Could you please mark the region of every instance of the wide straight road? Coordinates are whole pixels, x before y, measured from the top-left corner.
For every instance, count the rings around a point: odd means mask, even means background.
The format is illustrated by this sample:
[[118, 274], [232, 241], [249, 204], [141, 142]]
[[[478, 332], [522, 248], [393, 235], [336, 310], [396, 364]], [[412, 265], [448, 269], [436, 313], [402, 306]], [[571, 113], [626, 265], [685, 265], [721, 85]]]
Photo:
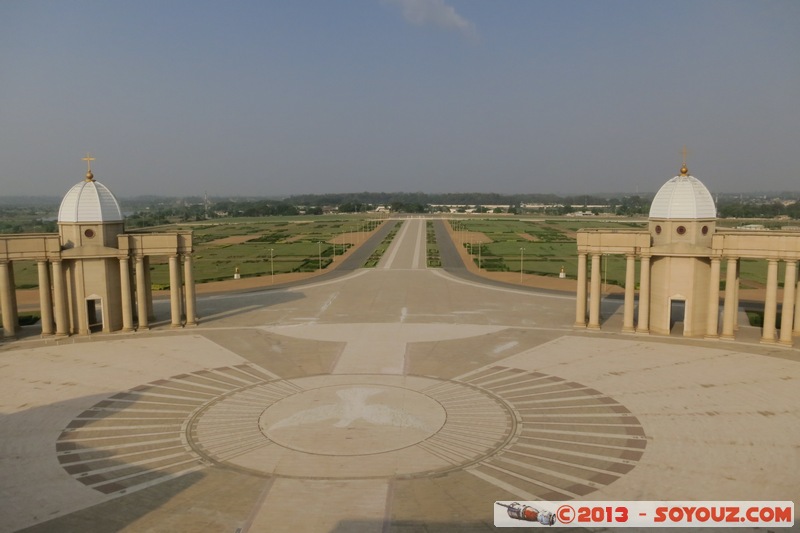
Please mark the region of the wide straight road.
[[426, 243], [426, 220], [419, 218], [405, 220], [394, 240], [380, 261], [378, 268], [398, 270], [409, 269], [414, 270], [425, 269], [427, 264]]

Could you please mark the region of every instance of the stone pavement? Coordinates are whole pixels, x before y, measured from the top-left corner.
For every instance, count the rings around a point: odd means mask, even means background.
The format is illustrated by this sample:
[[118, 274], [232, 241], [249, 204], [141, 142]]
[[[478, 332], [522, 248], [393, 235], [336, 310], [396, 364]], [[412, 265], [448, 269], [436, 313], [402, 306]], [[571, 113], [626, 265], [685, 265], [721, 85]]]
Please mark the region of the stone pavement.
[[347, 532], [486, 531], [491, 529], [495, 500], [800, 500], [800, 367], [798, 350], [752, 344], [694, 340], [573, 330], [573, 296], [488, 286], [427, 269], [419, 259], [423, 221], [409, 220], [378, 269], [357, 271], [341, 278], [280, 290], [200, 297], [202, 324], [197, 328], [16, 342], [2, 346], [0, 359], [0, 531], [280, 531]]

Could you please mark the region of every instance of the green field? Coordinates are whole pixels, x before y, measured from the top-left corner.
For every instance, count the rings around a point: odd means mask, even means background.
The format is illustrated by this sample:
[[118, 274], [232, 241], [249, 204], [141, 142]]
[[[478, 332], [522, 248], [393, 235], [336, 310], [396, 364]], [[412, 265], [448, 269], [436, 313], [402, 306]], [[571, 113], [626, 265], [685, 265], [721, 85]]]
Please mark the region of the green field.
[[[367, 232], [381, 224], [384, 220], [355, 216], [344, 216], [276, 217], [226, 219], [222, 222], [203, 222], [147, 228], [153, 231], [191, 230], [193, 234], [195, 279], [198, 283], [231, 279], [237, 266], [242, 277], [268, 276], [272, 273], [308, 272], [327, 267], [348, 248], [364, 240]], [[563, 267], [568, 278], [577, 278], [577, 259], [575, 232], [582, 228], [645, 228], [646, 222], [565, 218], [561, 219], [501, 218], [460, 218], [449, 220], [459, 244], [461, 240], [476, 264], [487, 270], [519, 272], [521, 266], [524, 273], [551, 276], [557, 276]], [[761, 287], [766, 281], [766, 261], [741, 260], [742, 288]], [[621, 256], [604, 256], [600, 267], [605, 283], [624, 286], [625, 259]], [[37, 265], [31, 261], [14, 261], [15, 285], [21, 289], [38, 287]], [[159, 289], [168, 287], [169, 281], [167, 259], [153, 257], [150, 262], [153, 287]], [[432, 224], [428, 222], [428, 260], [431, 267], [439, 266], [438, 247], [432, 240]], [[390, 242], [386, 240], [365, 266], [373, 266]], [[723, 260], [721, 278], [725, 279], [725, 264]], [[783, 280], [782, 262], [778, 280]], [[478, 243], [484, 237], [491, 242]]]
[[426, 222], [426, 263], [428, 268], [436, 268], [441, 267], [441, 262], [440, 253], [433, 224], [430, 220]]
[[[563, 267], [568, 278], [577, 279], [577, 252], [575, 234], [579, 229], [602, 228], [641, 229], [646, 228], [646, 221], [591, 220], [568, 218], [560, 219], [460, 218], [449, 221], [457, 239], [470, 252], [475, 264], [488, 271], [519, 272], [522, 266], [523, 273], [557, 277]], [[624, 287], [626, 266], [625, 257], [618, 255], [609, 255], [602, 258], [601, 273], [605, 283]], [[743, 288], [754, 288], [765, 285], [767, 264], [762, 260], [741, 260], [741, 279]], [[726, 265], [723, 261], [720, 279], [725, 280]], [[481, 233], [492, 242], [479, 243], [483, 238], [475, 233]], [[783, 279], [783, 264], [780, 264], [779, 280]], [[636, 278], [637, 288], [639, 271], [637, 267]], [[724, 281], [720, 284], [724, 289]]]
[[[218, 222], [204, 222], [163, 226], [146, 229], [153, 232], [187, 230], [193, 231], [195, 280], [199, 283], [231, 279], [237, 267], [243, 278], [295, 272], [309, 272], [324, 268], [332, 263], [334, 255], [340, 256], [349, 248], [365, 240], [368, 232], [378, 227], [384, 220], [355, 215], [347, 217], [314, 216], [299, 218], [293, 217], [233, 218]], [[37, 264], [29, 261], [15, 261], [14, 266], [16, 288], [34, 288], [38, 286]], [[151, 282], [156, 290], [169, 287], [168, 258], [151, 257]]]

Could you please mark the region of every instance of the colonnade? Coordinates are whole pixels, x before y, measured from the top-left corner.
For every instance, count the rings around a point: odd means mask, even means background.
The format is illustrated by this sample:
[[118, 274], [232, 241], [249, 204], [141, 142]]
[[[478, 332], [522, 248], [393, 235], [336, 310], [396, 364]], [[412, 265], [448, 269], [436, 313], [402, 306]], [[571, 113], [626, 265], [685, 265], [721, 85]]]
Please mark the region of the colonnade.
[[[193, 272], [193, 262], [191, 254], [172, 254], [168, 258], [170, 286], [170, 325], [174, 328], [197, 325], [196, 304], [196, 297]], [[154, 319], [149, 259], [148, 255], [139, 254], [134, 257], [136, 316], [138, 329], [147, 330]], [[123, 331], [134, 331], [134, 285], [131, 281], [131, 268], [129, 258], [127, 256], [119, 258], [120, 266], [121, 293]]]
[[[578, 280], [575, 327], [586, 327], [590, 329], [600, 329], [601, 309], [601, 267], [602, 253], [578, 253]], [[638, 321], [636, 327], [634, 323], [635, 297], [635, 264], [636, 254], [630, 253], [626, 254], [626, 266], [624, 303], [623, 310], [623, 332], [649, 334], [650, 263], [650, 255], [640, 255], [640, 281]], [[591, 254], [591, 276], [587, 276], [587, 258]], [[588, 324], [587, 321], [587, 285], [589, 294], [588, 305]]]
[[[136, 255], [133, 260], [135, 275], [131, 269], [131, 259], [126, 255], [118, 258], [120, 278], [122, 330], [130, 332], [136, 329], [147, 330], [154, 319], [149, 262], [149, 255]], [[45, 335], [68, 336], [72, 330], [70, 320], [68, 288], [64, 260], [40, 258], [36, 260], [38, 275], [41, 333]], [[169, 257], [171, 328], [197, 325], [196, 304], [192, 256], [188, 254], [174, 254]], [[18, 313], [14, 275], [13, 260], [0, 261], [0, 311], [2, 315], [3, 337], [14, 338], [19, 330]], [[135, 288], [131, 277], [135, 276]]]
[[[769, 258], [767, 262], [767, 279], [761, 340], [766, 343], [777, 342], [791, 347], [794, 336], [800, 336], [800, 289], [798, 283], [797, 260]], [[740, 257], [711, 257], [707, 316], [705, 337], [734, 340], [737, 327], [736, 322], [739, 304], [739, 289]], [[577, 294], [575, 327], [585, 327], [589, 329], [600, 329], [601, 309], [601, 266], [602, 253], [578, 253], [578, 267]], [[625, 287], [623, 311], [623, 332], [645, 334], [649, 333], [650, 297], [650, 254], [639, 254], [640, 263], [638, 319], [634, 325], [635, 293], [635, 265], [637, 253], [626, 253]], [[776, 340], [779, 261], [785, 262], [783, 299], [781, 307], [780, 334]], [[719, 329], [719, 289], [721, 273], [721, 262], [726, 261], [726, 274], [721, 333]], [[587, 260], [591, 256], [591, 275], [587, 277]], [[587, 291], [588, 295], [588, 323], [587, 318]]]

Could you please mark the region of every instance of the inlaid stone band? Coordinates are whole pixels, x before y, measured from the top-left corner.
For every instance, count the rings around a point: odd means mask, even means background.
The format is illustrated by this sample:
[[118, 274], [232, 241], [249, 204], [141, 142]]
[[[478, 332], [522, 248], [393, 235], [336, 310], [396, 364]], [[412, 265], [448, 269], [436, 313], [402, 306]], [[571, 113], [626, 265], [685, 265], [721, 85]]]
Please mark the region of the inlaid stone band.
[[212, 464], [257, 475], [320, 479], [415, 478], [462, 470], [521, 495], [565, 499], [583, 496], [617, 479], [632, 469], [644, 451], [646, 440], [638, 420], [624, 406], [598, 391], [554, 376], [503, 367], [486, 368], [449, 380], [418, 376], [380, 375], [323, 375], [284, 380], [273, 377], [253, 365], [246, 364], [181, 375], [144, 385], [100, 402], [71, 422], [58, 439], [56, 450], [65, 470], [85, 484], [107, 494], [136, 490]]

